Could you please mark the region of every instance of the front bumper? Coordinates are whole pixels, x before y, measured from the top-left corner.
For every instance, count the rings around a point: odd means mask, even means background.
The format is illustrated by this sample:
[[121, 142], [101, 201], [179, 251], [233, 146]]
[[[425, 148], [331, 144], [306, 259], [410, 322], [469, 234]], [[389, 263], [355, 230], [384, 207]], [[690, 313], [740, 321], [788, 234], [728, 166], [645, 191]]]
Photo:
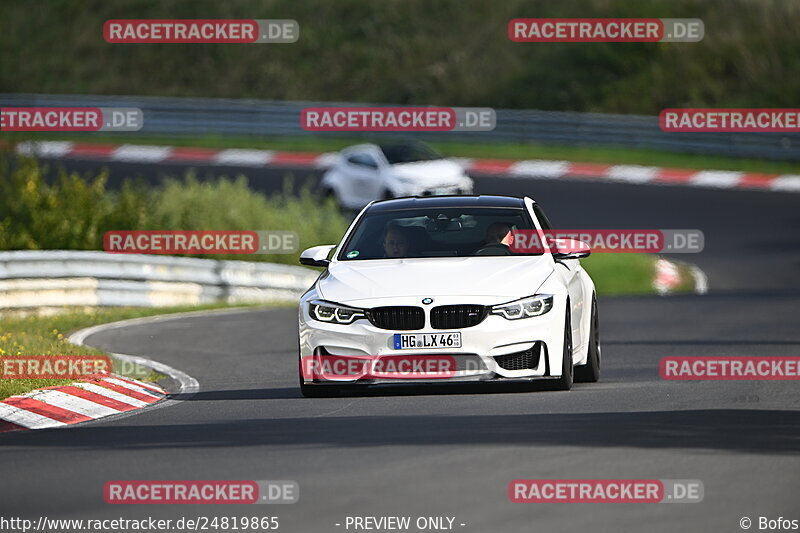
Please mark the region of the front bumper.
[[[392, 378], [368, 373], [364, 376], [301, 373], [305, 383], [327, 382], [346, 384], [477, 382], [501, 380], [521, 380], [542, 379], [561, 376], [563, 346], [564, 308], [565, 303], [556, 301], [552, 309], [542, 316], [513, 320], [490, 314], [478, 325], [460, 329], [437, 330], [430, 327], [430, 308], [424, 305], [426, 324], [421, 330], [401, 331], [378, 328], [366, 319], [360, 319], [346, 326], [321, 322], [310, 317], [306, 297], [301, 303], [299, 316], [300, 364], [316, 357], [335, 356], [339, 358], [368, 359], [374, 364], [400, 356], [423, 357], [451, 357], [455, 362], [455, 371], [446, 375], [438, 374], [430, 376], [416, 374], [412, 377]], [[394, 333], [440, 333], [460, 331], [462, 344], [460, 348], [439, 348], [404, 350], [394, 349], [393, 338]], [[389, 305], [418, 305], [422, 297], [375, 301], [370, 307]], [[469, 302], [439, 297], [435, 305], [470, 304], [481, 303], [473, 299]]]

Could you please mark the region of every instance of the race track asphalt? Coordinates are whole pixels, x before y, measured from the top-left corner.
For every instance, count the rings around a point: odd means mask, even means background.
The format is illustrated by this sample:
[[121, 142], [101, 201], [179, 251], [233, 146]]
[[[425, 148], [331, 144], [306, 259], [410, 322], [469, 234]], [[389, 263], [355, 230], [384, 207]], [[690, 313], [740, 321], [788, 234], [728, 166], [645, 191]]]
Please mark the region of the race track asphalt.
[[[68, 429], [0, 434], [3, 480], [0, 490], [0, 516], [92, 518], [279, 515], [281, 532], [343, 531], [346, 516], [453, 516], [457, 532], [598, 531], [741, 531], [738, 520], [747, 515], [757, 524], [758, 516], [800, 518], [800, 391], [795, 381], [663, 381], [657, 367], [663, 356], [800, 356], [800, 236], [799, 196], [767, 192], [486, 177], [476, 179], [478, 193], [530, 194], [544, 206], [556, 226], [566, 228], [688, 228], [704, 230], [706, 247], [702, 254], [679, 257], [697, 263], [709, 277], [708, 295], [606, 297], [599, 301], [604, 367], [598, 384], [578, 384], [571, 392], [455, 389], [418, 390], [394, 389], [379, 394], [328, 399], [301, 399], [296, 381], [296, 311], [290, 308], [262, 309], [164, 320], [97, 333], [85, 342], [111, 351], [148, 356], [184, 371], [199, 380], [200, 392], [178, 404], [115, 420], [89, 423]], [[128, 479], [219, 479], [296, 480], [300, 485], [300, 501], [292, 506], [115, 506], [104, 503], [102, 491], [105, 481]], [[705, 500], [690, 504], [514, 504], [506, 495], [510, 481], [518, 479], [695, 479], [704, 482]], [[246, 171], [254, 188], [273, 191], [288, 169], [237, 169]], [[114, 164], [111, 175], [131, 171]]]

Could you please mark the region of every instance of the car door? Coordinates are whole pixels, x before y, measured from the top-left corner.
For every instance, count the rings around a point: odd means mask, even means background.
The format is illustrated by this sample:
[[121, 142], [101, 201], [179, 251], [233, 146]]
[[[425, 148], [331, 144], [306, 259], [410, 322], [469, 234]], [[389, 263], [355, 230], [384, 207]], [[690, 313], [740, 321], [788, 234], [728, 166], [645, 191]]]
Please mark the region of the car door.
[[377, 199], [378, 192], [376, 190], [379, 186], [379, 181], [378, 162], [374, 156], [368, 152], [364, 151], [357, 151], [346, 154], [344, 158], [344, 174], [346, 178], [346, 187], [348, 200], [352, 199], [353, 203], [360, 206], [365, 205], [371, 201]]

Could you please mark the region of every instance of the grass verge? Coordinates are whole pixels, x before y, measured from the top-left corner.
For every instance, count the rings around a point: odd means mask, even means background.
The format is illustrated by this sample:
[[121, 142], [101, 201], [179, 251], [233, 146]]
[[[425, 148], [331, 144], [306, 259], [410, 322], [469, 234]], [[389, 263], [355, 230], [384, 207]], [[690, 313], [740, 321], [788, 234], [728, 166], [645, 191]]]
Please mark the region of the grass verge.
[[598, 296], [609, 296], [627, 294], [646, 294], [653, 293], [652, 281], [654, 275], [656, 258], [652, 255], [638, 254], [630, 254], [598, 253], [581, 260], [581, 264], [594, 280]]
[[[631, 294], [654, 294], [653, 281], [655, 269], [656, 256], [645, 254], [596, 253], [581, 261], [582, 265], [595, 282], [596, 289], [598, 296], [611, 296]], [[691, 290], [690, 286], [687, 290]]]

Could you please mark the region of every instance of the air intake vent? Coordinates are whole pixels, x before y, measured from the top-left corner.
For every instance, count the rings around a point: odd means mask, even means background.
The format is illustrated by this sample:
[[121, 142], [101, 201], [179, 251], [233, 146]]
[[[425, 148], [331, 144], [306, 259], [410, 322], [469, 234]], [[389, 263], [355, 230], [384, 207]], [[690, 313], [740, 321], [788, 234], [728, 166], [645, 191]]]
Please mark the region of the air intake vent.
[[425, 324], [425, 317], [423, 309], [419, 307], [409, 306], [388, 306], [384, 307], [373, 308], [367, 311], [367, 316], [371, 323], [377, 327], [382, 329], [393, 330], [415, 330], [422, 329]]
[[541, 351], [539, 342], [536, 342], [530, 349], [525, 351], [493, 357], [498, 366], [506, 370], [516, 370], [535, 369], [539, 363], [539, 358]]
[[482, 322], [488, 313], [488, 308], [480, 305], [449, 305], [436, 307], [431, 310], [431, 326], [436, 329], [458, 329], [471, 327], [477, 325]]

